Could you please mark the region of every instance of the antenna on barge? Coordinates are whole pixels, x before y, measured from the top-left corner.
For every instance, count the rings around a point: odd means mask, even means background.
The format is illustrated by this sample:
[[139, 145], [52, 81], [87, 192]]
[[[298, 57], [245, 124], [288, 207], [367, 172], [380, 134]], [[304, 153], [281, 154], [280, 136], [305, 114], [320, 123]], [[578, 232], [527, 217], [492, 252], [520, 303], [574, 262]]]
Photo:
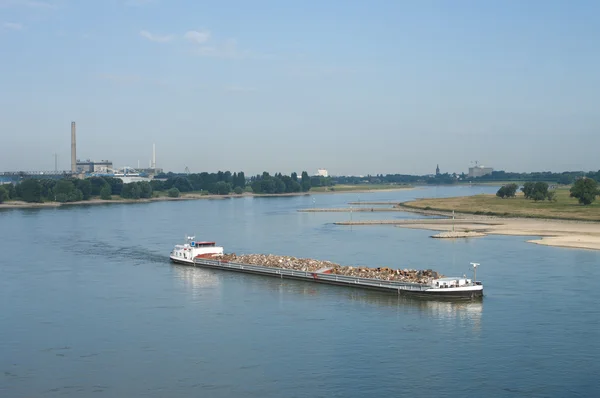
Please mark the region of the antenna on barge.
[[481, 265], [478, 263], [472, 262], [470, 263], [473, 267], [474, 273], [474, 278], [473, 283], [477, 282], [476, 281], [476, 272], [477, 266]]

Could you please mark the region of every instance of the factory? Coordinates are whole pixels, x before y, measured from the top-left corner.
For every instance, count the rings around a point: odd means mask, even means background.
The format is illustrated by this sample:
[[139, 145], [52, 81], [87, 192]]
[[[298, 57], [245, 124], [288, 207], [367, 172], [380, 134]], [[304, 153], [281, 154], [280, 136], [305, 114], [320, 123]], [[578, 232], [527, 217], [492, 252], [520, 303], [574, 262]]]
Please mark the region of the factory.
[[152, 158], [149, 165], [150, 167], [146, 169], [139, 169], [139, 163], [137, 170], [130, 167], [126, 167], [121, 170], [115, 170], [113, 166], [113, 162], [109, 160], [105, 160], [95, 161], [90, 159], [82, 160], [77, 159], [76, 130], [76, 124], [73, 120], [71, 123], [71, 173], [80, 177], [93, 175], [98, 176], [113, 176], [119, 178], [126, 176], [139, 176], [148, 177], [162, 172], [162, 169], [156, 167], [156, 149], [153, 143], [153, 149]]
[[93, 173], [106, 173], [113, 170], [113, 162], [108, 160], [95, 161], [88, 159], [84, 161], [77, 159], [76, 134], [76, 124], [73, 120], [71, 123], [71, 172], [75, 175], [83, 175]]

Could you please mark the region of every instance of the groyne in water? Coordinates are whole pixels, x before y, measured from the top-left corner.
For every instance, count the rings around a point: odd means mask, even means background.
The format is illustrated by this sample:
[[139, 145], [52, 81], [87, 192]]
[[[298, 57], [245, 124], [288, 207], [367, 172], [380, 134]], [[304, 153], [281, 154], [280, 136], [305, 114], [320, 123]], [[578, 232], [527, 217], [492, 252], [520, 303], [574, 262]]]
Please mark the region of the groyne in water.
[[405, 269], [395, 269], [385, 266], [375, 268], [369, 267], [344, 266], [328, 261], [275, 255], [253, 254], [236, 255], [236, 253], [223, 255], [219, 260], [228, 262], [286, 269], [293, 270], [363, 278], [410, 283], [417, 283], [424, 284], [428, 283], [433, 279], [444, 277], [436, 271], [429, 269], [425, 270]]

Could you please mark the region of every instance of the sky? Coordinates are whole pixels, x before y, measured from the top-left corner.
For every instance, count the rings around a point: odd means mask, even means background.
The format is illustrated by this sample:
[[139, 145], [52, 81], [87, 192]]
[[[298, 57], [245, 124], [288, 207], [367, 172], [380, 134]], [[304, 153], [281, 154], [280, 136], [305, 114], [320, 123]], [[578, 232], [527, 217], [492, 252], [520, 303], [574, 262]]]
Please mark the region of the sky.
[[77, 158], [113, 161], [115, 167], [149, 165], [155, 143], [157, 166], [172, 171], [243, 171], [247, 174], [327, 170], [334, 175], [361, 175], [382, 173], [433, 174], [438, 163], [442, 172], [466, 172], [473, 162], [508, 171], [600, 170], [600, 1], [515, 0], [490, 1], [274, 0], [0, 0], [0, 170], [53, 170], [57, 153], [59, 169], [70, 169], [70, 122], [77, 122]]

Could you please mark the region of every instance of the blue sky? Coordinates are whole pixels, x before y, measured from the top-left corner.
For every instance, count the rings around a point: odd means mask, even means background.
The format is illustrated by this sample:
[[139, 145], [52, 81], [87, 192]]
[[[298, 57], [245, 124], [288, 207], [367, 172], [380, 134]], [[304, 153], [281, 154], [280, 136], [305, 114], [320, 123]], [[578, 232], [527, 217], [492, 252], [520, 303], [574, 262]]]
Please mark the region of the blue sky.
[[63, 0], [0, 0], [0, 170], [54, 169], [54, 152], [59, 155], [59, 169], [69, 169], [71, 119], [78, 123], [78, 158], [112, 159], [116, 166], [147, 166], [156, 142], [158, 166], [175, 171], [243, 170], [249, 173], [329, 170], [331, 174], [432, 173], [439, 162], [442, 172], [465, 172], [473, 160], [506, 171], [600, 170], [600, 3], [592, 1], [361, 1], [323, 0], [319, 1]]

